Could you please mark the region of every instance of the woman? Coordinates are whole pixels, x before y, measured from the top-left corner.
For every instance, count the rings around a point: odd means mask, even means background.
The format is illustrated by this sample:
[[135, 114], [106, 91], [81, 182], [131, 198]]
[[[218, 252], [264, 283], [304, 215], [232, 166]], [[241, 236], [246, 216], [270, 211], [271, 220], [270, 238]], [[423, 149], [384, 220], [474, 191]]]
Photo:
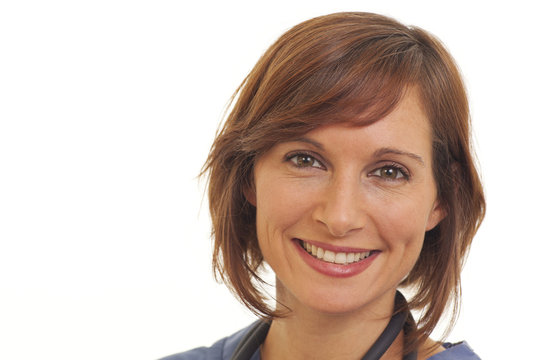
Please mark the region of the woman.
[[[471, 156], [468, 105], [464, 86], [454, 61], [438, 40], [419, 28], [405, 26], [387, 17], [366, 13], [338, 13], [307, 20], [288, 31], [268, 49], [238, 89], [234, 107], [214, 143], [205, 168], [209, 176], [209, 200], [215, 242], [213, 268], [246, 306], [263, 319], [208, 348], [199, 348], [166, 359], [436, 359], [479, 359], [466, 344], [440, 344], [428, 338], [448, 306], [454, 320], [460, 296], [460, 272], [465, 256], [484, 215], [485, 206], [482, 188]], [[268, 305], [258, 271], [267, 263], [276, 274], [276, 307]], [[407, 303], [397, 288], [407, 288], [411, 295]], [[408, 309], [421, 311], [416, 323]]]

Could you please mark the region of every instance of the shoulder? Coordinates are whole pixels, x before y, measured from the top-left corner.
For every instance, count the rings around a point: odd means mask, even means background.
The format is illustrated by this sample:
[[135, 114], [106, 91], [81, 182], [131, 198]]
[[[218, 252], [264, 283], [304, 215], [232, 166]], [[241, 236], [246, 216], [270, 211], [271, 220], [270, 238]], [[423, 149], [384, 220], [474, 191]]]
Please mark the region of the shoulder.
[[158, 360], [216, 360], [229, 359], [241, 340], [258, 322], [255, 322], [249, 326], [229, 336], [222, 338], [209, 347], [200, 347], [184, 352], [171, 355]]
[[449, 343], [444, 343], [443, 346], [445, 350], [434, 355], [428, 358], [428, 360], [482, 360], [474, 352], [467, 342], [463, 341], [455, 344]]

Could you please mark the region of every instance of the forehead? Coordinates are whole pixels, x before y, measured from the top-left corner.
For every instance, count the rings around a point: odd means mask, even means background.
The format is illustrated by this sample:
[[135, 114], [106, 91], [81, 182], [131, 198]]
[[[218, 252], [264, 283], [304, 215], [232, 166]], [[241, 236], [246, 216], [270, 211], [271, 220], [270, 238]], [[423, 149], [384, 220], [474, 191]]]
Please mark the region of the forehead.
[[424, 153], [424, 157], [430, 153], [432, 140], [430, 123], [421, 103], [420, 99], [415, 90], [406, 92], [394, 109], [386, 116], [367, 123], [352, 121], [322, 125], [307, 133], [300, 138], [316, 141], [324, 147], [325, 143], [336, 143], [338, 148], [345, 148], [349, 146], [356, 148], [373, 150], [383, 147], [399, 147]]

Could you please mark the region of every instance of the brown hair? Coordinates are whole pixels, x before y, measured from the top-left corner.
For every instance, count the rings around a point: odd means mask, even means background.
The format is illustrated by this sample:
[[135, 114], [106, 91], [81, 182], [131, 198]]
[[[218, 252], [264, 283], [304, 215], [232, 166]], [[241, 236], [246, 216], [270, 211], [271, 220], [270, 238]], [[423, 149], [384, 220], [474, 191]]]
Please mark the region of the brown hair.
[[213, 260], [214, 272], [251, 311], [266, 317], [280, 316], [265, 302], [259, 272], [263, 259], [256, 237], [255, 209], [245, 198], [244, 191], [252, 185], [254, 162], [276, 143], [294, 138], [324, 124], [344, 122], [367, 124], [378, 120], [392, 111], [408, 87], [416, 86], [431, 124], [433, 143], [433, 168], [440, 203], [448, 214], [437, 227], [427, 233], [419, 259], [402, 284], [415, 289], [408, 306], [422, 311], [416, 331], [412, 335], [412, 342], [417, 345], [429, 336], [449, 304], [453, 304], [451, 326], [455, 318], [460, 297], [460, 275], [464, 259], [485, 212], [485, 204], [482, 187], [471, 154], [469, 108], [463, 82], [453, 59], [440, 42], [422, 29], [405, 26], [390, 18], [370, 13], [336, 13], [308, 20], [287, 31], [263, 55], [232, 97], [231, 102], [236, 101], [215, 140], [203, 171], [208, 174], [209, 205], [213, 224], [214, 249]]

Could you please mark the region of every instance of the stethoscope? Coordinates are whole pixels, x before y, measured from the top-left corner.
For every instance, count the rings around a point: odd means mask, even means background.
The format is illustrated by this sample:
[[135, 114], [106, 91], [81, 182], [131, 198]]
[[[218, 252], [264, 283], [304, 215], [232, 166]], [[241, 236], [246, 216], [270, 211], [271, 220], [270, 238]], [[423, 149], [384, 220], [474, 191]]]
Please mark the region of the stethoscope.
[[[407, 333], [412, 325], [413, 319], [407, 307], [402, 305], [407, 304], [404, 297], [398, 290], [396, 293], [394, 309], [402, 308], [405, 309], [393, 315], [385, 329], [361, 360], [379, 360], [393, 342], [402, 329]], [[261, 346], [265, 339], [269, 330], [271, 322], [260, 320], [246, 333], [237, 346], [230, 360], [250, 360], [257, 349]], [[414, 351], [403, 356], [403, 360], [417, 360], [417, 352]]]

